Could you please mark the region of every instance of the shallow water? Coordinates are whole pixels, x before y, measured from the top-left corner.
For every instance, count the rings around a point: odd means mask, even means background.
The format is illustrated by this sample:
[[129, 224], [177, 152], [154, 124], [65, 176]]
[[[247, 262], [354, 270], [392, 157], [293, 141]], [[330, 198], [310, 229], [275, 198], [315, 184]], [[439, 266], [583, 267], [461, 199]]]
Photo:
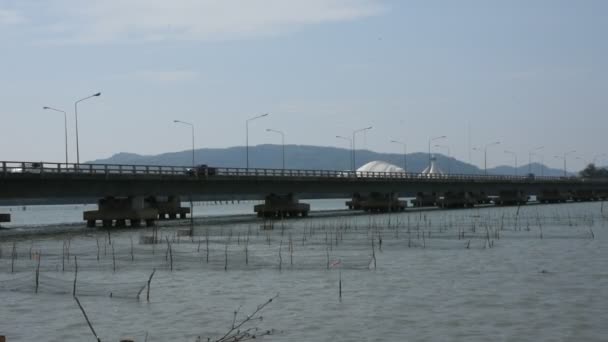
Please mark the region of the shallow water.
[[[411, 212], [387, 215], [327, 217], [280, 221], [270, 230], [262, 230], [260, 221], [226, 223], [198, 218], [193, 237], [177, 237], [177, 231], [187, 229], [187, 223], [162, 223], [157, 232], [163, 242], [155, 245], [140, 243], [140, 235], [152, 235], [152, 229], [115, 231], [91, 230], [32, 237], [4, 237], [0, 245], [0, 334], [7, 335], [9, 341], [81, 341], [93, 337], [72, 297], [75, 254], [78, 262], [77, 294], [102, 341], [116, 341], [127, 335], [143, 342], [147, 331], [149, 341], [195, 341], [197, 336], [218, 338], [232, 326], [233, 311], [240, 307], [241, 318], [278, 292], [279, 296], [261, 312], [264, 319], [253, 324], [263, 329], [275, 329], [276, 333], [263, 339], [270, 341], [424, 341], [428, 340], [509, 341], [605, 341], [608, 329], [604, 323], [608, 307], [608, 236], [599, 203], [580, 204], [536, 205], [518, 208], [491, 208], [462, 210]], [[135, 298], [153, 270], [157, 269], [151, 284], [150, 301]], [[34, 294], [37, 251], [41, 254], [39, 294]], [[338, 297], [339, 276], [342, 280], [342, 300]], [[18, 257], [10, 261], [14, 242]], [[340, 265], [328, 268], [328, 262]], [[372, 254], [376, 256], [375, 269]]]

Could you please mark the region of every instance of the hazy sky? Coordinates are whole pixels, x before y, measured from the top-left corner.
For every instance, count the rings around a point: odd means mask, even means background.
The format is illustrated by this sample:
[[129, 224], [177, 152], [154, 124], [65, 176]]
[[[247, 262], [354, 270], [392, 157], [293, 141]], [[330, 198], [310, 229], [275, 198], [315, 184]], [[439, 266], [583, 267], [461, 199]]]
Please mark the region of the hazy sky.
[[[118, 152], [150, 154], [190, 149], [190, 128], [172, 123], [175, 118], [196, 124], [196, 147], [225, 147], [245, 144], [245, 119], [267, 111], [271, 115], [250, 124], [250, 144], [280, 143], [280, 136], [265, 131], [266, 127], [285, 131], [287, 143], [346, 147], [347, 142], [334, 137], [351, 134], [354, 129], [373, 125], [365, 138], [360, 134], [357, 145], [377, 151], [401, 152], [402, 146], [388, 142], [393, 139], [407, 141], [409, 152], [426, 151], [429, 136], [448, 135], [444, 142], [458, 159], [469, 160], [468, 133], [473, 147], [499, 140], [502, 145], [490, 147], [488, 166], [513, 163], [505, 149], [517, 152], [520, 164], [527, 163], [529, 149], [542, 145], [545, 163], [560, 168], [563, 162], [553, 156], [576, 149], [568, 163], [574, 170], [597, 155], [606, 152], [605, 133], [608, 128], [608, 1], [539, 1], [271, 0], [119, 0], [90, 1], [66, 0], [0, 0], [0, 144], [1, 160], [64, 160], [64, 130], [62, 113], [41, 110], [44, 105], [68, 110], [70, 161], [75, 161], [74, 101], [99, 91], [103, 94], [78, 105], [81, 161], [105, 157]], [[483, 165], [483, 154], [473, 151], [473, 163]]]

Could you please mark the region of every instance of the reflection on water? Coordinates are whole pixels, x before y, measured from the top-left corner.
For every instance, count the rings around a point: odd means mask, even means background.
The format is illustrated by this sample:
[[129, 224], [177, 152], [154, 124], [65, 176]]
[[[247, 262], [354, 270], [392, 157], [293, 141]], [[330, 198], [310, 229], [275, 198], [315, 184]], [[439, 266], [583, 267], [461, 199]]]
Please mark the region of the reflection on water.
[[[278, 292], [279, 296], [262, 313], [264, 320], [253, 323], [263, 329], [277, 329], [277, 334], [263, 338], [270, 341], [439, 340], [571, 340], [602, 341], [608, 332], [603, 320], [608, 309], [608, 286], [606, 218], [601, 215], [599, 203], [524, 206], [520, 208], [492, 208], [440, 211], [414, 211], [396, 214], [321, 217], [280, 221], [268, 226], [256, 219], [234, 221], [201, 217], [222, 211], [232, 214], [251, 213], [252, 203], [196, 206], [197, 219], [192, 236], [188, 236], [189, 221], [161, 222], [156, 229], [122, 230], [85, 229], [81, 220], [82, 206], [28, 207], [27, 214], [12, 211], [15, 226], [23, 222], [27, 227], [52, 222], [50, 229], [70, 223], [77, 228], [53, 235], [0, 236], [0, 318], [0, 334], [8, 335], [8, 341], [81, 341], [92, 336], [72, 296], [76, 260], [78, 261], [77, 294], [102, 341], [116, 341], [127, 335], [143, 342], [147, 332], [149, 341], [193, 341], [199, 336], [217, 338], [230, 329], [235, 308], [244, 316]], [[318, 203], [316, 209], [343, 209], [343, 199]], [[154, 268], [156, 272], [150, 286], [150, 303], [140, 294]], [[340, 272], [342, 281], [342, 301], [338, 298]], [[34, 294], [39, 259], [38, 294]]]

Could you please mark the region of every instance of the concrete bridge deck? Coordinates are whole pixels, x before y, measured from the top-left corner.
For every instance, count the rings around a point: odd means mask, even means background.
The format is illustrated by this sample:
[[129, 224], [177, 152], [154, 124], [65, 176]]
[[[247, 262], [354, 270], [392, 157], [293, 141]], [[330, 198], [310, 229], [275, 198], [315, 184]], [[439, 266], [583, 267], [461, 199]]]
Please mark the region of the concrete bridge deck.
[[349, 171], [240, 168], [213, 168], [201, 173], [193, 172], [189, 167], [175, 166], [128, 165], [71, 164], [32, 162], [0, 162], [0, 199], [52, 198], [121, 196], [190, 195], [232, 195], [236, 199], [240, 195], [266, 195], [272, 193], [284, 194], [291, 193], [302, 195], [314, 194], [318, 197], [339, 197], [371, 192], [394, 193], [404, 196], [414, 196], [418, 193], [473, 192], [496, 195], [506, 191], [519, 191], [531, 195], [538, 195], [544, 191], [608, 193], [608, 179], [587, 179], [576, 177], [542, 177], [450, 174], [446, 175], [428, 175], [412, 173], [353, 172]]

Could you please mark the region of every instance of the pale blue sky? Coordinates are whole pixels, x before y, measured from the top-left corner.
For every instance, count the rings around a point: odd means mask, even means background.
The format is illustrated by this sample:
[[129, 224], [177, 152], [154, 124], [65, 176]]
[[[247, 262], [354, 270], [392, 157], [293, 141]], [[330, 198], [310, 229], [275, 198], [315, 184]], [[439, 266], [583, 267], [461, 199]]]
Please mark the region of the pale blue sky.
[[[270, 116], [250, 124], [250, 144], [280, 143], [279, 137], [264, 130], [270, 128], [286, 131], [286, 143], [346, 147], [335, 135], [350, 135], [352, 130], [371, 125], [375, 128], [357, 142], [374, 151], [401, 152], [401, 147], [388, 141], [395, 139], [407, 141], [409, 152], [426, 151], [429, 136], [447, 135], [453, 156], [468, 161], [467, 128], [470, 124], [472, 146], [478, 146], [498, 140], [503, 144], [490, 148], [489, 166], [512, 163], [512, 157], [502, 152], [506, 149], [518, 152], [520, 164], [527, 163], [529, 149], [543, 145], [545, 163], [559, 168], [563, 163], [553, 155], [577, 149], [569, 164], [573, 170], [606, 150], [603, 136], [608, 126], [608, 38], [608, 1], [481, 1], [313, 0], [173, 0], [106, 0], [97, 2], [70, 0], [0, 0], [0, 117], [2, 124], [0, 160], [64, 160], [62, 114], [41, 110], [44, 105], [68, 110], [70, 160], [75, 162], [74, 101], [100, 90], [103, 96], [79, 104], [80, 160], [102, 158], [118, 152], [150, 154], [189, 149], [189, 128], [173, 124], [175, 118], [196, 124], [196, 147], [224, 147], [245, 144], [245, 119], [269, 111]], [[482, 165], [482, 155], [473, 151], [473, 163]]]

